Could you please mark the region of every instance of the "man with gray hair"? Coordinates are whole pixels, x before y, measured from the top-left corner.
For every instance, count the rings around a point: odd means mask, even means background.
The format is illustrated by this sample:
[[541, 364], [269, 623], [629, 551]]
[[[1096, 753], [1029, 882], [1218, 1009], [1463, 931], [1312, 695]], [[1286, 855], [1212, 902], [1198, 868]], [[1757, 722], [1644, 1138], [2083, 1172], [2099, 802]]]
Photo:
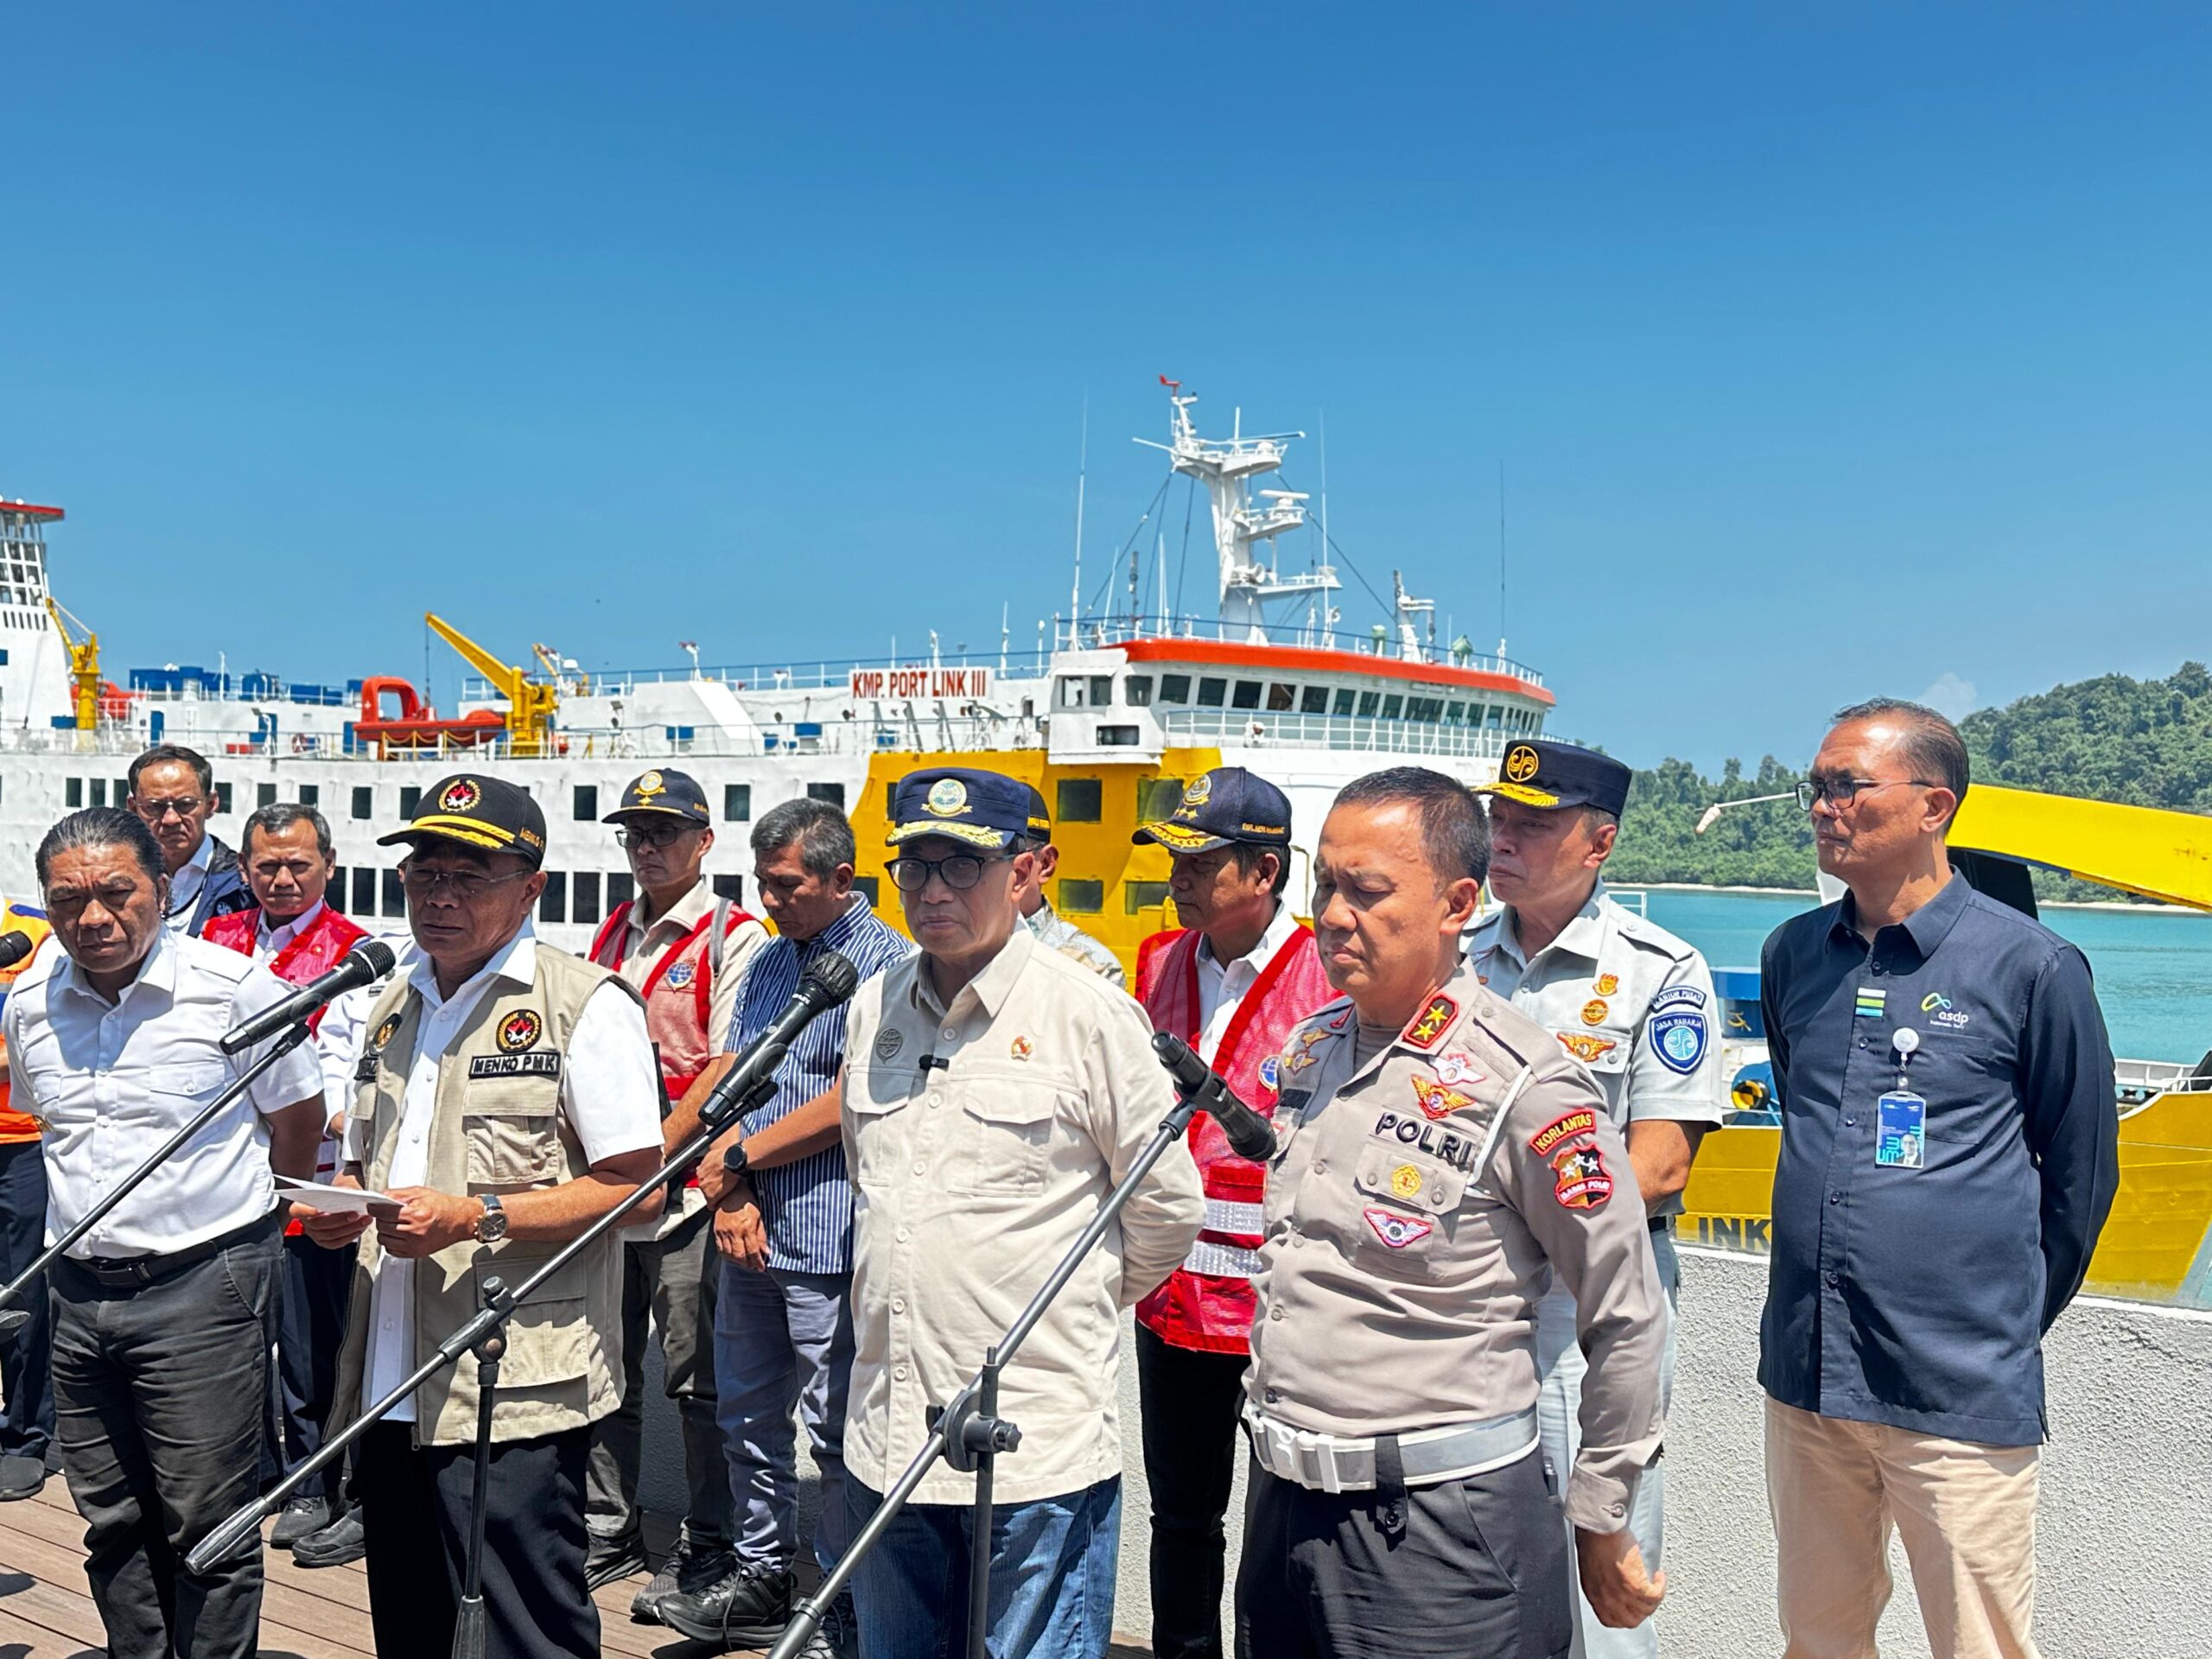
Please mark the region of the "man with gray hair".
[[[772, 1644], [789, 1619], [798, 1544], [795, 1404], [822, 1476], [822, 1510], [813, 1543], [817, 1562], [826, 1574], [848, 1541], [842, 1447], [854, 1340], [849, 1307], [854, 1198], [832, 1110], [830, 1132], [800, 1156], [748, 1172], [745, 1141], [829, 1091], [844, 1059], [845, 1005], [818, 1016], [793, 1042], [775, 1073], [776, 1094], [723, 1136], [701, 1162], [700, 1189], [716, 1207], [715, 1239], [724, 1255], [715, 1317], [715, 1386], [737, 1511], [733, 1569], [703, 1591], [676, 1590], [659, 1602], [661, 1621], [687, 1636], [736, 1648]], [[912, 953], [910, 943], [880, 921], [855, 885], [855, 844], [850, 823], [833, 804], [803, 798], [784, 803], [762, 817], [751, 835], [757, 893], [779, 933], [752, 958], [724, 1053], [711, 1062], [666, 1123], [665, 1146], [671, 1150], [697, 1129], [700, 1102], [784, 1008], [807, 969], [826, 951], [845, 955], [865, 979]], [[817, 1649], [834, 1652], [846, 1638], [842, 1614], [825, 1623]]]

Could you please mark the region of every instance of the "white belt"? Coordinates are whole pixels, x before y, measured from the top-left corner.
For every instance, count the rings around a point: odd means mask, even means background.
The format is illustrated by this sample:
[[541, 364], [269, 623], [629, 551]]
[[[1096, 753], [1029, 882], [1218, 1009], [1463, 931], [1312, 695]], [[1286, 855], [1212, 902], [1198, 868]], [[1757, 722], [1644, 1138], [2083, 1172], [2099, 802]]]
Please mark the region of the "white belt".
[[[1503, 1417], [1417, 1430], [1395, 1436], [1406, 1484], [1409, 1488], [1465, 1478], [1513, 1464], [1535, 1449], [1539, 1440], [1534, 1408]], [[1256, 1459], [1269, 1473], [1313, 1490], [1332, 1492], [1371, 1490], [1376, 1487], [1376, 1437], [1342, 1437], [1293, 1428], [1246, 1403], [1243, 1414]]]

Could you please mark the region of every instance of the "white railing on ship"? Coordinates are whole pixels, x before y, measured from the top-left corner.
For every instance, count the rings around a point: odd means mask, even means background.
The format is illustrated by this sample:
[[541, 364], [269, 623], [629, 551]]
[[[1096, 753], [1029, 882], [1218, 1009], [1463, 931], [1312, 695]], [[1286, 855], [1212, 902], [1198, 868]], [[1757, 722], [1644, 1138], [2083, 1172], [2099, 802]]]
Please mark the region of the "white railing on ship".
[[1297, 649], [1324, 650], [1497, 674], [1540, 689], [1544, 683], [1542, 675], [1524, 664], [1503, 656], [1429, 648], [1420, 658], [1407, 658], [1394, 635], [1360, 634], [1294, 623], [1233, 624], [1193, 615], [1084, 617], [1071, 629], [1065, 619], [1056, 614], [1052, 620], [1054, 641], [1058, 648], [1081, 650], [1109, 647], [1145, 639], [1237, 644], [1262, 644]]
[[1194, 709], [1164, 711], [1159, 718], [1172, 743], [1183, 744], [1199, 739], [1213, 746], [1285, 747], [1495, 759], [1516, 735], [1491, 729], [1438, 723], [1253, 710]]

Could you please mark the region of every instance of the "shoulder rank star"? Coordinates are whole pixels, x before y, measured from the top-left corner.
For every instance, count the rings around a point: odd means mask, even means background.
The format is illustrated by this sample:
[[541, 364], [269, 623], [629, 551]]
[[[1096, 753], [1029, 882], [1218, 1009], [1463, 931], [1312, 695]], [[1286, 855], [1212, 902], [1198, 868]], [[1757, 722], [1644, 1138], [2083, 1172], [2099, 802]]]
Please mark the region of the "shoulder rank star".
[[1402, 1039], [1409, 1046], [1421, 1049], [1432, 1048], [1440, 1039], [1458, 1011], [1457, 1002], [1448, 995], [1439, 994], [1432, 998], [1405, 1029]]
[[1472, 1097], [1445, 1085], [1415, 1075], [1412, 1080], [1420, 1109], [1430, 1121], [1440, 1120], [1457, 1111], [1474, 1103]]

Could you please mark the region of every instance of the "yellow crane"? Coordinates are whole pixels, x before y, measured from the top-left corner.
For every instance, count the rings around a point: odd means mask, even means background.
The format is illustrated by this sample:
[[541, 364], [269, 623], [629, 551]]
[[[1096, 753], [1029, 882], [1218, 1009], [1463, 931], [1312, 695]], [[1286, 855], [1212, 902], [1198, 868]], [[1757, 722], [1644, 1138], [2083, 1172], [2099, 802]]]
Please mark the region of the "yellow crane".
[[[98, 727], [102, 685], [98, 633], [48, 595], [44, 604], [69, 660], [76, 730], [88, 733]], [[85, 635], [81, 645], [71, 632], [70, 622]]]
[[542, 758], [552, 753], [554, 717], [559, 696], [556, 687], [531, 680], [524, 669], [504, 662], [433, 613], [426, 613], [425, 622], [506, 700], [505, 722], [511, 753], [522, 758]]

